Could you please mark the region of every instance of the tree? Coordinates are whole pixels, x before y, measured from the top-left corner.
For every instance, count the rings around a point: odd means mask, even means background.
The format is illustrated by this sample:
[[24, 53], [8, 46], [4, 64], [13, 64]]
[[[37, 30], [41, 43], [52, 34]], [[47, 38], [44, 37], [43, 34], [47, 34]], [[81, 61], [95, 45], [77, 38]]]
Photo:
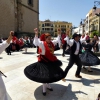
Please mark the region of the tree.
[[94, 35], [98, 35], [97, 36], [99, 35], [99, 31], [96, 30], [96, 31], [91, 32], [90, 36], [92, 39]]

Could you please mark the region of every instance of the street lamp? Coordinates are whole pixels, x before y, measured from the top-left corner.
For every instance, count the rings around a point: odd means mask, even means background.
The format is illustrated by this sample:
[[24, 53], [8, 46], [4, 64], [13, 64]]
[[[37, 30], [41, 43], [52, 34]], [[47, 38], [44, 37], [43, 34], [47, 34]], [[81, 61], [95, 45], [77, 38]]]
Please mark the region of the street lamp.
[[71, 36], [73, 33], [73, 29], [76, 27], [72, 26], [70, 28]]
[[83, 19], [81, 19], [80, 25], [82, 28], [82, 35], [84, 32], [84, 28], [85, 26], [83, 22], [81, 22], [85, 20]]
[[97, 7], [96, 6], [100, 5], [100, 1], [94, 1], [94, 5], [93, 9], [96, 10]]
[[[97, 7], [96, 6], [100, 5], [100, 1], [94, 1], [94, 8], [93, 6], [94, 13], [96, 11]], [[99, 13], [95, 13], [95, 15], [99, 17], [99, 37], [100, 35], [100, 11]]]

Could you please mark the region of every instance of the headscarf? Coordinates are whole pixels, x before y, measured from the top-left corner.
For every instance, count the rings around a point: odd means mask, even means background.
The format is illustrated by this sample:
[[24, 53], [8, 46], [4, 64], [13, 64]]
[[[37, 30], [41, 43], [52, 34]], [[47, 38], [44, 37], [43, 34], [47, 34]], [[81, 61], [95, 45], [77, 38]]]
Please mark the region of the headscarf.
[[40, 38], [41, 41], [45, 41], [45, 40], [48, 36], [52, 36], [48, 33], [45, 33], [41, 35]]

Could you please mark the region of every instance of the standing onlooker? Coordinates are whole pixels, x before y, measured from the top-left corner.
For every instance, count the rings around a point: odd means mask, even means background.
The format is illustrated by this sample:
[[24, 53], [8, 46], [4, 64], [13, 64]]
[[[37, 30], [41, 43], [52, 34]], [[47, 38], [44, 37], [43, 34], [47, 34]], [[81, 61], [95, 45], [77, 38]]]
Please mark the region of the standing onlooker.
[[27, 49], [29, 46], [29, 41], [27, 36], [25, 36], [24, 43], [25, 53], [27, 53]]
[[85, 38], [85, 34], [82, 34], [81, 38], [79, 39], [81, 39]]
[[11, 55], [11, 50], [12, 44], [10, 42], [10, 44], [5, 50], [7, 53], [7, 55]]
[[62, 56], [64, 57], [65, 56], [65, 52], [67, 45], [66, 41], [63, 39], [66, 38], [66, 34], [62, 34], [61, 38], [62, 36], [62, 47], [63, 51]]
[[98, 43], [99, 43], [99, 39], [97, 35], [94, 35], [93, 42], [95, 41], [96, 42], [93, 48], [94, 50], [94, 52], [99, 52], [99, 48]]
[[86, 40], [90, 39], [89, 35], [88, 34], [87, 32], [86, 34]]
[[33, 38], [31, 36], [30, 41], [30, 46], [32, 49], [33, 45]]

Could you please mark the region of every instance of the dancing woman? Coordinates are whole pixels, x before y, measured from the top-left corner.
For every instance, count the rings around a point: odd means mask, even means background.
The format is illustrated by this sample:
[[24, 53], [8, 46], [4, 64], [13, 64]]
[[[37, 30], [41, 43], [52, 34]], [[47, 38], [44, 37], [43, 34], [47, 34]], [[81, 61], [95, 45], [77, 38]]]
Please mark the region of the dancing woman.
[[[5, 86], [3, 80], [1, 76], [4, 75], [5, 76], [0, 70], [0, 100], [8, 100]], [[15, 32], [11, 31], [9, 36], [7, 40], [0, 44], [0, 55], [5, 49], [6, 48], [9, 46], [10, 42], [11, 41], [14, 34], [14, 33]]]
[[100, 100], [100, 94], [99, 92], [97, 99], [95, 100]]
[[60, 80], [64, 77], [64, 73], [62, 69], [60, 67], [62, 64], [62, 62], [56, 58], [57, 57], [53, 54], [54, 52], [54, 46], [58, 41], [59, 43], [60, 38], [59, 40], [59, 35], [58, 38], [56, 40], [52, 41], [51, 40], [51, 35], [48, 33], [42, 34], [39, 40], [38, 37], [38, 31], [39, 30], [35, 29], [34, 28], [35, 34], [34, 42], [35, 46], [39, 46], [39, 52], [38, 50], [39, 55], [38, 58], [38, 62], [34, 63], [30, 65], [25, 68], [24, 72], [26, 76], [27, 77], [32, 80], [40, 83], [43, 83], [43, 94], [45, 97], [46, 93], [46, 88], [50, 90], [50, 91], [54, 91], [53, 90], [50, 86], [49, 83], [56, 82]]
[[86, 43], [83, 43], [82, 45], [85, 49], [84, 53], [82, 53], [80, 57], [82, 64], [82, 65], [87, 66], [89, 66], [88, 69], [88, 72], [92, 72], [90, 68], [90, 66], [91, 66], [98, 65], [100, 64], [100, 60], [92, 51], [93, 46], [95, 45], [96, 41], [95, 41], [91, 43], [89, 38], [88, 40], [87, 38]]

